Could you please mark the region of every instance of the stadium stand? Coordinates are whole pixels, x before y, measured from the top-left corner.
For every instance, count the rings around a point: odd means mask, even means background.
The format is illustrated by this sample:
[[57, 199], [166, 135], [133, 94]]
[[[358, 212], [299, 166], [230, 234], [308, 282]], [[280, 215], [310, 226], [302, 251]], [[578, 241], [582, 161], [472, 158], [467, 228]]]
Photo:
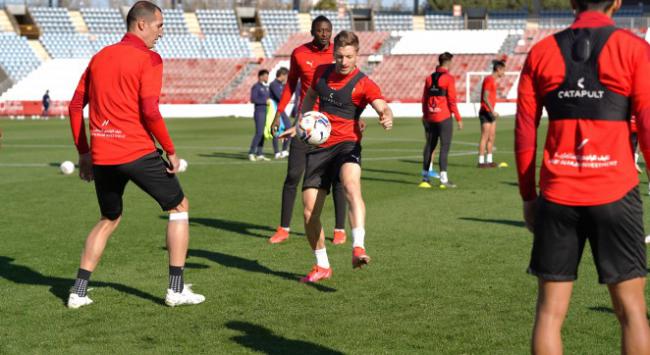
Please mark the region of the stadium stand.
[[166, 34], [177, 35], [184, 35], [189, 34], [188, 26], [187, 25], [183, 14], [183, 10], [179, 9], [163, 9], [164, 23], [164, 31]]
[[70, 100], [81, 76], [90, 59], [86, 58], [84, 59], [53, 59], [45, 62], [2, 95], [0, 100], [17, 100], [40, 101], [45, 90], [50, 90], [50, 96], [53, 101], [66, 100]]
[[239, 35], [239, 28], [237, 19], [234, 10], [200, 10], [202, 9], [196, 11], [196, 15], [200, 25], [201, 30], [204, 34]]
[[254, 57], [248, 40], [237, 35], [207, 35], [202, 42], [205, 55], [208, 58], [250, 58]]
[[[391, 35], [387, 32], [356, 32], [359, 38], [360, 46], [359, 55], [369, 55], [376, 54], [379, 49], [382, 45]], [[306, 33], [297, 33], [288, 38], [285, 42], [274, 54], [274, 56], [290, 56], [294, 49], [299, 46], [312, 40], [311, 34]]]
[[178, 58], [186, 59], [197, 58], [201, 58], [205, 57], [202, 50], [202, 44], [198, 37], [190, 34], [183, 35], [167, 35], [158, 40], [156, 47], [156, 51], [160, 54], [163, 59]]
[[374, 27], [375, 31], [413, 31], [413, 17], [411, 13], [407, 12], [376, 12], [374, 15]]
[[287, 40], [292, 34], [299, 32], [300, 29], [298, 15], [298, 11], [288, 10], [260, 10], [259, 15], [260, 21], [266, 32], [262, 40], [262, 44], [266, 57], [270, 58]]
[[498, 53], [510, 31], [504, 30], [446, 30], [444, 31], [413, 31], [403, 33], [401, 38], [392, 49], [391, 54], [395, 55], [424, 54], [430, 54], [441, 53], [446, 51], [456, 54], [479, 54]]
[[164, 61], [163, 86], [161, 97], [161, 103], [211, 103], [214, 97], [226, 88], [234, 77], [236, 77], [245, 67], [247, 59], [216, 59], [198, 60], [172, 59]]
[[120, 13], [118, 9], [112, 8], [81, 8], [80, 11], [87, 26], [90, 33], [125, 33], [125, 20]]
[[60, 59], [67, 58], [90, 58], [95, 52], [88, 35], [75, 33], [44, 33], [40, 39], [43, 45], [52, 58]]
[[561, 28], [569, 26], [573, 23], [574, 17], [573, 12], [566, 10], [541, 10], [540, 13], [539, 23], [539, 27], [543, 29], [554, 28]]
[[40, 65], [40, 61], [28, 43], [27, 38], [18, 36], [13, 32], [0, 32], [0, 65], [14, 82], [21, 80]]
[[425, 30], [460, 30], [465, 28], [465, 22], [463, 17], [457, 17], [453, 16], [451, 12], [427, 12], [425, 15]]
[[333, 30], [334, 35], [342, 30], [351, 30], [355, 27], [353, 25], [352, 18], [349, 12], [326, 11], [322, 10], [313, 10], [311, 13], [312, 20], [313, 19], [320, 15], [326, 16], [332, 23]]
[[[426, 77], [434, 71], [438, 63], [437, 55], [397, 55], [393, 56], [385, 56], [382, 61], [374, 70], [371, 77], [382, 89], [384, 95], [389, 101], [398, 102], [420, 102]], [[457, 98], [459, 102], [465, 100], [466, 92], [465, 73], [471, 71], [485, 71], [495, 55], [456, 55], [453, 60], [453, 64], [450, 71], [456, 80]], [[472, 88], [479, 83], [481, 78], [475, 77], [471, 83]]]
[[120, 41], [123, 37], [125, 33], [119, 33], [112, 34], [104, 33], [102, 34], [98, 34], [90, 36], [92, 46], [95, 52], [97, 52], [106, 46], [114, 44]]
[[528, 12], [524, 10], [516, 10], [514, 11], [493, 11], [489, 12], [487, 26], [488, 29], [525, 29], [527, 24]]
[[63, 8], [55, 7], [57, 8], [43, 7], [30, 7], [29, 12], [40, 30], [45, 33], [74, 33], [75, 29], [70, 18], [67, 8]]

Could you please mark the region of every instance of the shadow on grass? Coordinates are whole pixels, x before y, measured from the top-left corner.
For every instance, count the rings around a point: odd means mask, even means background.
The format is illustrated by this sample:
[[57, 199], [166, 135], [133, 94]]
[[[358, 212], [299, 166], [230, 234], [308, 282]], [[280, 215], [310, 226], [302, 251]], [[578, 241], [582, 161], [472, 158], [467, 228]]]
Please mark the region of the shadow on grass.
[[[50, 292], [58, 298], [65, 304], [71, 289], [76, 279], [47, 276], [26, 266], [15, 264], [12, 262], [16, 259], [4, 256], [0, 256], [0, 277], [17, 284], [49, 286]], [[89, 287], [109, 287], [119, 292], [125, 293], [163, 305], [163, 299], [150, 294], [128, 286], [116, 283], [96, 281], [90, 280]]]
[[[187, 251], [189, 256], [204, 258], [226, 267], [234, 268], [249, 272], [258, 273], [275, 276], [290, 281], [298, 282], [303, 275], [280, 271], [273, 270], [261, 264], [256, 260], [252, 260], [232, 255], [211, 251], [196, 249], [191, 249]], [[336, 289], [316, 283], [305, 283], [305, 285], [312, 287], [322, 292], [336, 292]]]
[[[474, 167], [477, 165], [473, 164], [462, 164], [454, 162], [452, 161], [456, 158], [459, 158], [459, 156], [455, 156], [451, 155], [449, 158], [448, 167]], [[398, 161], [402, 163], [414, 164], [422, 166], [423, 163], [421, 159], [420, 160], [408, 159], [399, 159]], [[437, 156], [436, 155], [436, 160], [433, 164], [434, 169], [439, 169], [438, 160]], [[422, 171], [421, 170], [417, 170], [414, 172], [418, 173]]]
[[[604, 306], [593, 306], [588, 308], [589, 310], [600, 313], [603, 313], [615, 315], [615, 314], [614, 310], [610, 307]], [[649, 319], [650, 321], [650, 314], [646, 314], [647, 319]]]
[[[197, 224], [239, 234], [260, 238], [268, 239], [276, 230], [264, 225], [258, 225], [245, 222], [234, 221], [215, 218], [190, 217], [190, 225], [194, 225]], [[256, 230], [262, 230], [269, 233], [264, 234], [253, 231]], [[168, 216], [162, 214], [159, 218], [167, 220]]]
[[520, 185], [516, 182], [506, 181], [501, 181], [500, 183], [504, 185], [513, 186], [513, 187], [517, 187]]
[[231, 340], [251, 350], [265, 354], [275, 355], [288, 354], [312, 354], [335, 355], [343, 354], [342, 352], [317, 344], [305, 341], [288, 339], [275, 334], [270, 329], [249, 322], [239, 321], [229, 321], [224, 325], [229, 329], [241, 332], [242, 335], [233, 336]]
[[214, 152], [215, 153], [205, 154], [199, 154], [197, 155], [201, 157], [214, 158], [220, 158], [238, 160], [248, 160], [248, 156], [246, 152], [236, 153]]
[[525, 227], [525, 223], [522, 221], [509, 220], [501, 219], [486, 219], [470, 217], [459, 217], [460, 220], [472, 221], [484, 223], [489, 223], [498, 224], [516, 227]]

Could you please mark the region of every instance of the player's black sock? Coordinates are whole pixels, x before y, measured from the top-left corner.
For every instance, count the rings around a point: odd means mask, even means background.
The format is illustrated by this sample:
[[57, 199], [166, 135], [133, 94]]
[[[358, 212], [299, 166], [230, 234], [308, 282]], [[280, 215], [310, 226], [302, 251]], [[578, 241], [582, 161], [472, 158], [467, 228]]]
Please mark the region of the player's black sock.
[[175, 292], [179, 293], [183, 291], [184, 286], [183, 273], [183, 268], [176, 266], [169, 266], [169, 288]]
[[91, 275], [91, 271], [79, 268], [76, 280], [74, 285], [73, 292], [74, 293], [81, 297], [85, 297], [87, 295], [87, 291], [89, 279]]

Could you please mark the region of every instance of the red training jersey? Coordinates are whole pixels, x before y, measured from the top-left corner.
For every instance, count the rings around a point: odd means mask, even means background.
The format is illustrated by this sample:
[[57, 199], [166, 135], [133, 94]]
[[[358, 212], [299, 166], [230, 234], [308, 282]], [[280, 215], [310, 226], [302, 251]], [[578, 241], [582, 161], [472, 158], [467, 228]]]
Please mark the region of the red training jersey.
[[[599, 119], [579, 119], [559, 119], [549, 121], [547, 136], [540, 175], [540, 190], [544, 198], [556, 203], [574, 206], [600, 205], [613, 202], [621, 198], [638, 183], [630, 140], [630, 122]], [[524, 66], [519, 83], [515, 134], [515, 146], [520, 192], [525, 201], [536, 199], [535, 172], [537, 129], [542, 113], [542, 101], [546, 94], [561, 86], [565, 77], [565, 65], [558, 43], [552, 35], [532, 47]], [[630, 98], [632, 114], [636, 115], [641, 147], [646, 158], [650, 158], [650, 70], [650, 45], [629, 31], [617, 30], [609, 38], [598, 57], [598, 79], [610, 91]], [[614, 26], [613, 20], [602, 13], [589, 11], [579, 14], [571, 28], [587, 28]]]
[[435, 71], [443, 73], [438, 80], [438, 86], [442, 89], [447, 91], [447, 96], [430, 96], [429, 89], [432, 84], [432, 77], [428, 76], [425, 83], [423, 96], [422, 99], [422, 110], [424, 119], [430, 122], [441, 122], [451, 117], [452, 112], [456, 120], [460, 122], [462, 119], [457, 108], [457, 104], [455, 84], [455, 80], [452, 75], [450, 75], [447, 69], [439, 66]]
[[[174, 154], [174, 147], [158, 108], [158, 103], [162, 85], [163, 62], [159, 54], [148, 49], [140, 38], [128, 32], [119, 43], [104, 48], [93, 57], [81, 78], [69, 108], [73, 138], [80, 154], [91, 151], [94, 165], [114, 165], [128, 163], [155, 151], [152, 133], [168, 154]], [[83, 107], [89, 105], [91, 145], [89, 150], [82, 115]]]
[[300, 94], [300, 102], [302, 102], [307, 91], [311, 86], [315, 71], [319, 66], [333, 63], [334, 59], [333, 54], [333, 46], [332, 42], [326, 49], [321, 50], [311, 42], [298, 46], [292, 53], [290, 60], [290, 65], [287, 83], [284, 88], [277, 110], [283, 113], [290, 101], [293, 94], [296, 90], [298, 79], [301, 83]]
[[[341, 118], [329, 113], [324, 113], [330, 121], [331, 127], [330, 137], [321, 147], [329, 147], [345, 141], [360, 142], [362, 138], [362, 134], [357, 120]], [[366, 76], [357, 82], [352, 92], [352, 101], [354, 105], [362, 109], [375, 100], [384, 98], [378, 85], [368, 77]], [[353, 78], [359, 73], [359, 69], [357, 68], [350, 73], [345, 75], [332, 71], [327, 80], [327, 85], [332, 89], [337, 90], [342, 88]], [[329, 66], [323, 65], [316, 70], [311, 85], [312, 90], [316, 90], [316, 84]]]
[[[493, 75], [488, 75], [490, 76], [485, 77], [482, 84], [481, 97], [481, 111], [488, 112], [490, 113], [494, 111], [496, 103], [497, 93], [496, 81]], [[487, 93], [488, 99], [486, 103], [485, 99], [485, 94]]]

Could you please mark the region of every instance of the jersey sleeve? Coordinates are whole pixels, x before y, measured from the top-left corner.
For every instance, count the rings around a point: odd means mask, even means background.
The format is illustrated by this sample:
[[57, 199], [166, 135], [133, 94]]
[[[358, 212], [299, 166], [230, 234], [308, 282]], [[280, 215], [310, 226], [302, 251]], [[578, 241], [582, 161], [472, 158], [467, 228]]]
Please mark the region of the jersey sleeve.
[[373, 80], [366, 76], [362, 81], [363, 85], [362, 89], [363, 97], [363, 101], [362, 99], [363, 106], [370, 104], [376, 100], [380, 99], [385, 100], [380, 88]]
[[88, 144], [83, 116], [83, 108], [88, 104], [88, 90], [90, 65], [82, 75], [69, 105], [70, 124], [74, 143], [79, 154], [89, 153], [90, 149]]
[[449, 81], [448, 80], [447, 93], [447, 99], [449, 111], [454, 114], [456, 121], [461, 122], [462, 118], [457, 107], [457, 98], [455, 84], [455, 79], [449, 74], [445, 76], [447, 76]]
[[140, 90], [139, 94], [140, 98], [140, 108], [142, 113], [145, 126], [163, 148], [167, 154], [175, 154], [175, 149], [162, 116], [159, 110], [159, 99], [162, 87], [163, 65], [161, 57], [156, 53], [152, 52], [150, 65], [144, 67], [141, 77]]
[[635, 65], [634, 67], [632, 91], [631, 95], [632, 107], [632, 111], [636, 118], [636, 124], [640, 147], [646, 161], [650, 161], [650, 80], [647, 79], [650, 77], [650, 45], [644, 42], [639, 44], [639, 49], [636, 51], [634, 61]]
[[291, 99], [292, 96], [296, 89], [299, 78], [299, 72], [298, 63], [296, 57], [296, 49], [292, 53], [290, 60], [290, 65], [288, 77], [286, 85], [284, 87], [277, 109], [280, 112], [284, 112]]
[[536, 160], [537, 138], [537, 129], [542, 113], [542, 103], [541, 96], [537, 91], [533, 68], [533, 57], [529, 54], [521, 74], [518, 89], [517, 109], [515, 123], [515, 154], [520, 192], [521, 198], [525, 201], [529, 201], [533, 200], [537, 197], [536, 184]]

